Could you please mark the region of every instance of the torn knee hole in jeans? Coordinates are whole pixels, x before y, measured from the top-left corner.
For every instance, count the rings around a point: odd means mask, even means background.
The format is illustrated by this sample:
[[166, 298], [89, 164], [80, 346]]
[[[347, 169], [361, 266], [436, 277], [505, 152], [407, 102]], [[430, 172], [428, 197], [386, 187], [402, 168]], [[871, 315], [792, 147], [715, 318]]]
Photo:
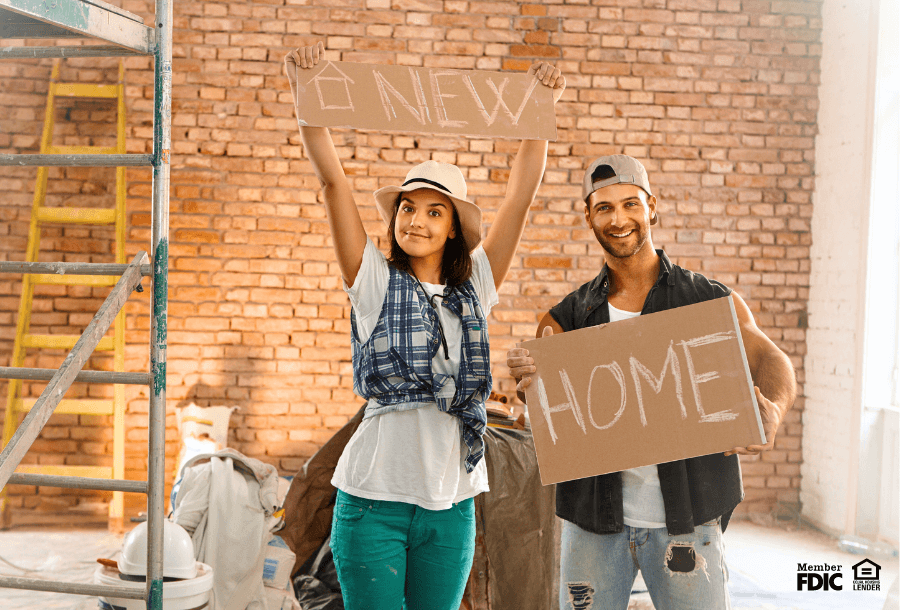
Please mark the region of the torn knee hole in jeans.
[[595, 590], [589, 582], [570, 582], [566, 584], [568, 591], [568, 598], [573, 610], [590, 610], [593, 606], [593, 601]]
[[679, 576], [693, 577], [699, 572], [703, 573], [709, 581], [706, 559], [695, 551], [693, 542], [671, 542], [667, 548], [664, 560], [666, 570], [670, 577]]

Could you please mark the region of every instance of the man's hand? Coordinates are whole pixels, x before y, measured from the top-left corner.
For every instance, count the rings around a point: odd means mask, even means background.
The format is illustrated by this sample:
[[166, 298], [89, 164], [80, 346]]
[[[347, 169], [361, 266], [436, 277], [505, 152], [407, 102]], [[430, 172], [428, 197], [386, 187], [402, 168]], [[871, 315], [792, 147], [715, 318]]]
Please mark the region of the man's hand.
[[[527, 349], [518, 347], [514, 347], [508, 351], [507, 358], [507, 364], [510, 370], [510, 375], [517, 380], [516, 391], [522, 394], [531, 383], [531, 374], [535, 373], [536, 369], [533, 358], [530, 357]], [[547, 337], [553, 335], [553, 330], [549, 325], [543, 328], [542, 337]]]
[[760, 415], [767, 442], [765, 445], [752, 445], [745, 447], [737, 447], [724, 453], [725, 457], [736, 454], [741, 455], [758, 455], [764, 451], [768, 451], [774, 448], [774, 441], [780, 422], [778, 418], [780, 411], [777, 405], [763, 396], [759, 388], [754, 386], [758, 404], [760, 411]]
[[735, 291], [731, 295], [737, 317], [750, 371], [753, 381], [763, 427], [768, 442], [764, 445], [753, 445], [746, 447], [737, 447], [725, 453], [726, 456], [737, 454], [742, 455], [756, 455], [774, 448], [774, 440], [778, 427], [793, 404], [796, 396], [796, 387], [795, 372], [790, 360], [757, 326], [749, 307]]
[[559, 69], [547, 62], [536, 62], [529, 67], [528, 74], [534, 76], [543, 84], [553, 89], [553, 99], [554, 105], [559, 100], [566, 86], [566, 80]]

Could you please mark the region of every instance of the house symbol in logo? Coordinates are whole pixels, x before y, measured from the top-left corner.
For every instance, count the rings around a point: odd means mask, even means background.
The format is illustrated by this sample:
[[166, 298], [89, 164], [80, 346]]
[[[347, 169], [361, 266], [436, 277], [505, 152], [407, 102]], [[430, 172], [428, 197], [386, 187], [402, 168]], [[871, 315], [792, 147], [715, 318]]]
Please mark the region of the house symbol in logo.
[[854, 574], [854, 580], [878, 580], [881, 566], [874, 562], [866, 558], [865, 560], [861, 561], [853, 566]]

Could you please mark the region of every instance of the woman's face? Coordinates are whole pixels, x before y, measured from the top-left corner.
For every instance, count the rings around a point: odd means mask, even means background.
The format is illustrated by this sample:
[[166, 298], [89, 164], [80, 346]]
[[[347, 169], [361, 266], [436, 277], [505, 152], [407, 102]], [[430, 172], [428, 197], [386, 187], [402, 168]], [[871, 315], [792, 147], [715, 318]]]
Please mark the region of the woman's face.
[[408, 256], [415, 258], [435, 257], [440, 265], [447, 240], [457, 237], [454, 222], [455, 209], [451, 200], [437, 191], [430, 189], [418, 189], [401, 195], [394, 224], [394, 235], [399, 245]]

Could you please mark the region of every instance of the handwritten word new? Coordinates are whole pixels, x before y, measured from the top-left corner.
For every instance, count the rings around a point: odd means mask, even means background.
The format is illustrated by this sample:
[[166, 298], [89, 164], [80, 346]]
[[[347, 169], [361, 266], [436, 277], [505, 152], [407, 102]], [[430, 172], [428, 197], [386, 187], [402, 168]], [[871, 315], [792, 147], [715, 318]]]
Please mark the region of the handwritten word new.
[[[515, 112], [513, 112], [504, 97], [505, 90], [510, 81], [509, 77], [504, 77], [498, 86], [492, 78], [487, 78], [486, 83], [496, 98], [492, 109], [489, 113], [481, 96], [477, 91], [470, 75], [460, 71], [427, 70], [430, 96], [426, 96], [421, 77], [422, 71], [409, 67], [408, 74], [415, 98], [412, 102], [407, 99], [387, 77], [382, 69], [374, 69], [373, 73], [381, 104], [388, 121], [398, 120], [398, 113], [395, 103], [407, 111], [421, 125], [436, 123], [441, 127], [461, 127], [469, 123], [465, 120], [449, 118], [444, 100], [459, 97], [456, 93], [447, 92], [447, 79], [459, 78], [472, 98], [480, 115], [488, 127], [494, 124], [501, 108], [512, 124], [516, 125], [538, 81], [533, 76]], [[356, 82], [329, 61], [324, 69], [306, 83], [315, 85], [321, 109], [355, 109], [348, 85]], [[328, 82], [340, 82], [343, 87], [343, 100], [328, 99], [321, 85]], [[330, 69], [340, 76], [324, 74]]]
[[556, 138], [556, 122], [551, 88], [538, 85], [535, 76], [524, 72], [500, 72], [332, 61], [322, 62], [308, 71], [286, 59], [286, 70], [294, 99], [298, 121], [301, 126], [348, 127], [402, 133], [458, 135], [479, 137], [552, 140]]

